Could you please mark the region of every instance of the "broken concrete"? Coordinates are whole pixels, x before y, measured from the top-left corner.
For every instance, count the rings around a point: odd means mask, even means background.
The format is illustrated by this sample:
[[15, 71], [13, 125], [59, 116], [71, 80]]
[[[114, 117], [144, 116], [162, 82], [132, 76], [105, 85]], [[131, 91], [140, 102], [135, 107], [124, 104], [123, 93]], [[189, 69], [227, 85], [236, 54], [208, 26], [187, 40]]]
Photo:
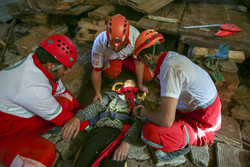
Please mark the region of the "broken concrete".
[[217, 148], [216, 152], [217, 158], [217, 166], [220, 167], [245, 167], [249, 166], [250, 162], [249, 156], [250, 158], [250, 151], [241, 149], [234, 147], [228, 147], [228, 145], [226, 144], [221, 143], [217, 143]]
[[113, 15], [114, 11], [115, 11], [115, 7], [110, 5], [104, 5], [91, 12], [88, 12], [88, 17], [89, 17], [102, 20], [103, 19], [110, 14]]
[[154, 12], [168, 4], [172, 2], [174, 0], [153, 0], [137, 1], [137, 3], [129, 1], [130, 0], [119, 0], [119, 4], [122, 5], [127, 5], [140, 12], [148, 13], [150, 14]]
[[230, 110], [231, 113], [233, 118], [237, 119], [238, 120], [246, 120], [250, 121], [250, 110], [246, 110], [243, 106], [236, 106]]
[[191, 148], [191, 152], [190, 150], [191, 155], [191, 159], [193, 163], [197, 166], [202, 167], [208, 167], [209, 162], [210, 158], [208, 150], [208, 146], [199, 147], [195, 146], [190, 146]]
[[250, 145], [250, 122], [248, 121], [244, 121], [242, 127], [241, 128], [242, 140], [246, 142]]
[[232, 97], [235, 102], [242, 106], [248, 111], [250, 111], [250, 89], [245, 85], [241, 85], [243, 86], [240, 86]]
[[128, 157], [129, 159], [142, 160], [146, 160], [150, 158], [149, 151], [146, 145], [144, 144], [145, 145], [140, 145], [136, 144], [138, 145], [132, 145], [129, 150]]
[[30, 34], [19, 39], [14, 42], [15, 46], [18, 48], [20, 56], [24, 57], [28, 56], [30, 53], [34, 53], [40, 42], [44, 39], [50, 35], [55, 34], [65, 34], [68, 30], [65, 24], [61, 26], [56, 26], [52, 28], [44, 27], [46, 26], [41, 26], [35, 27], [30, 30]]
[[81, 91], [81, 88], [87, 84], [90, 80], [91, 79], [86, 79], [86, 75], [88, 75], [91, 71], [91, 66], [88, 64], [91, 64], [91, 50], [88, 48], [84, 47], [76, 49], [78, 50], [78, 55], [76, 63], [74, 65], [71, 70], [69, 70], [67, 74], [62, 77], [61, 79], [67, 89], [77, 98]]
[[219, 63], [219, 70], [221, 71], [233, 73], [237, 73], [238, 69], [236, 65], [236, 64], [233, 59], [229, 59], [227, 60], [220, 60]]
[[156, 167], [161, 167], [167, 165], [168, 167], [168, 165], [172, 166], [176, 166], [186, 163], [187, 159], [186, 160], [185, 156], [181, 156], [177, 158], [172, 160], [172, 161], [167, 162], [161, 161], [157, 161], [156, 163]]
[[243, 146], [241, 142], [241, 136], [240, 127], [239, 123], [232, 118], [233, 117], [223, 116], [222, 114], [222, 123], [221, 128], [218, 132], [217, 130], [216, 137], [218, 138], [222, 141], [232, 146], [239, 147], [239, 148], [243, 148]]

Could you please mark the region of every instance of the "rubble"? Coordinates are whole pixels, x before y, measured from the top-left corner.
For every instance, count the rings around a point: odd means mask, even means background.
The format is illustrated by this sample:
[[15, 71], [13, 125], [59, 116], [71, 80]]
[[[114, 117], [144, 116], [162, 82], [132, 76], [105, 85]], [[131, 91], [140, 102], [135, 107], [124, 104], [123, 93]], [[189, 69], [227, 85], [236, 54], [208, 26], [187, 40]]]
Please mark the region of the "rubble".
[[239, 148], [243, 148], [242, 142], [241, 141], [241, 137], [240, 124], [235, 120], [231, 117], [226, 116], [222, 116], [222, 122], [221, 129], [216, 133], [216, 137], [223, 142], [230, 145], [230, 146], [234, 146]]
[[24, 57], [28, 56], [30, 53], [34, 53], [40, 42], [48, 36], [54, 34], [65, 34], [68, 30], [66, 25], [59, 25], [51, 28], [43, 26], [39, 26], [35, 27], [30, 30], [30, 34], [19, 39], [14, 42], [15, 45], [18, 49], [19, 50], [19, 54]]
[[244, 122], [241, 128], [242, 140], [248, 143], [250, 143], [250, 122], [248, 121], [244, 121]]
[[[184, 35], [180, 36], [180, 41], [190, 43], [191, 47], [195, 46], [193, 52], [193, 58], [200, 58], [207, 54], [214, 54], [219, 50], [214, 48], [214, 41], [212, 37], [196, 36], [189, 32], [183, 29], [182, 25], [190, 24], [187, 17], [183, 22], [183, 16], [188, 9], [190, 13], [185, 14], [190, 16], [194, 10], [194, 6], [190, 7], [186, 10], [186, 5], [183, 1], [161, 0], [157, 1], [149, 0], [120, 0], [117, 2], [112, 0], [108, 1], [98, 0], [64, 0], [60, 1], [42, 0], [37, 1], [33, 0], [27, 0], [30, 6], [36, 11], [19, 18], [20, 22], [29, 27], [21, 28], [16, 27], [15, 34], [12, 40], [12, 45], [6, 52], [5, 65], [9, 66], [17, 62], [29, 54], [34, 52], [40, 41], [49, 35], [57, 33], [64, 34], [69, 34], [68, 22], [62, 25], [48, 25], [51, 18], [57, 15], [72, 15], [75, 20], [71, 21], [77, 23], [76, 28], [76, 36], [71, 37], [76, 44], [81, 44], [81, 46], [77, 46], [78, 54], [78, 58], [75, 65], [62, 79], [67, 89], [85, 106], [92, 102], [93, 93], [93, 89], [90, 84], [91, 64], [91, 47], [94, 40], [98, 34], [106, 29], [107, 20], [114, 14], [122, 12], [117, 10], [118, 5], [126, 5], [138, 12], [138, 15], [130, 17], [129, 23], [134, 26], [140, 28], [140, 31], [144, 29], [153, 28], [161, 33], [165, 33], [167, 40], [170, 39], [169, 34], [179, 36], [181, 31]], [[148, 146], [139, 142], [131, 147], [128, 157], [128, 167], [151, 166], [198, 166], [213, 167], [210, 163], [212, 159], [216, 159], [217, 166], [247, 166], [249, 154], [250, 136], [250, 91], [248, 85], [243, 85], [239, 77], [239, 73], [245, 72], [238, 70], [239, 64], [243, 64], [249, 56], [247, 47], [243, 48], [236, 45], [233, 49], [229, 51], [228, 60], [220, 61], [218, 69], [226, 81], [221, 82], [216, 85], [222, 104], [222, 126], [216, 135], [216, 152], [210, 153], [211, 149], [209, 146], [201, 147], [192, 146], [190, 153], [175, 160], [170, 162], [161, 162], [156, 160]], [[84, 131], [79, 134], [76, 139], [67, 142], [63, 141], [60, 133], [52, 134], [47, 133], [41, 136], [48, 139], [56, 145], [58, 159], [62, 160], [62, 164], [72, 163], [75, 155], [84, 141], [88, 136], [88, 132]], [[145, 84], [150, 90], [146, 98], [145, 106], [151, 108], [157, 109], [160, 104], [160, 93], [154, 81]], [[0, 25], [0, 50], [5, 46], [6, 35], [8, 28], [8, 24], [4, 23]], [[195, 39], [198, 42], [204, 42], [209, 48], [198, 45], [194, 42], [188, 42]], [[118, 80], [122, 81], [128, 76], [121, 76]], [[18, 54], [11, 51], [14, 46], [17, 50]], [[228, 38], [222, 38], [224, 41], [233, 39], [233, 37]], [[110, 90], [104, 86], [103, 91]], [[169, 40], [167, 45], [171, 45], [171, 40]], [[245, 78], [249, 77], [246, 71]], [[207, 73], [212, 72], [206, 68]], [[214, 30], [212, 30], [204, 33], [210, 33]], [[133, 17], [137, 17], [134, 21]], [[59, 163], [54, 165], [59, 166]]]
[[208, 150], [208, 146], [199, 147], [195, 146], [191, 146], [191, 158], [193, 163], [197, 166], [204, 167], [208, 167], [209, 162], [210, 158]]
[[119, 0], [119, 4], [122, 5], [127, 5], [140, 12], [148, 13], [150, 14], [154, 12], [168, 4], [172, 2], [174, 0], [131, 0], [133, 1], [129, 0]]
[[[217, 157], [217, 166], [220, 167], [236, 166], [239, 167], [246, 167], [249, 165], [249, 161], [250, 151], [245, 150], [234, 147], [229, 147], [225, 144], [221, 143], [217, 143], [217, 149], [216, 153]], [[228, 156], [225, 156], [226, 155]]]

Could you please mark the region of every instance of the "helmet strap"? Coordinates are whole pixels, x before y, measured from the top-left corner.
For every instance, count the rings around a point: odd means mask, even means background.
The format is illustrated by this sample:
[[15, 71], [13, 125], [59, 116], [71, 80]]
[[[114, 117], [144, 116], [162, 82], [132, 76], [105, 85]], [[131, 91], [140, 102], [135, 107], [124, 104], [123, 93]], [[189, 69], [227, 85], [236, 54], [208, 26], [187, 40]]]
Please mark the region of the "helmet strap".
[[154, 70], [156, 65], [154, 62], [154, 60], [156, 49], [156, 45], [158, 45], [159, 44], [160, 46], [160, 42], [158, 40], [156, 43], [155, 42], [153, 46], [152, 57], [150, 61], [144, 56], [143, 57], [144, 60], [146, 64], [146, 66], [152, 70]]
[[64, 66], [65, 65], [62, 64], [58, 65], [51, 69], [52, 72], [53, 70], [53, 72]]

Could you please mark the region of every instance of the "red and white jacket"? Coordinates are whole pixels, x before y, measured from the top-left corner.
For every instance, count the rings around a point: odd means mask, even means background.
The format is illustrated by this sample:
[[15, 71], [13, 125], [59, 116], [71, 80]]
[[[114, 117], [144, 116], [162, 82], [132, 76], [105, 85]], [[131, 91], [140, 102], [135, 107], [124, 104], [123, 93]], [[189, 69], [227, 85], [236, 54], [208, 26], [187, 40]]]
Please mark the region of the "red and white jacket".
[[[11, 120], [15, 121], [25, 119], [26, 121], [38, 116], [58, 126], [62, 126], [67, 121], [72, 118], [74, 114], [73, 110], [77, 111], [80, 107], [79, 103], [76, 100], [65, 88], [60, 79], [56, 82], [52, 82], [53, 78], [54, 78], [40, 62], [37, 58], [35, 54], [30, 54], [29, 56], [15, 64], [1, 71], [0, 72], [0, 115], [1, 113], [0, 121], [1, 123], [0, 134], [6, 130], [6, 128], [10, 126], [12, 122]], [[69, 107], [62, 107], [56, 99], [55, 96], [62, 96], [66, 98], [74, 103], [74, 109]]]
[[132, 55], [134, 59], [135, 58], [136, 60], [136, 57], [134, 53], [134, 45], [136, 40], [140, 33], [139, 32], [137, 29], [130, 25], [130, 31], [128, 41], [126, 46], [121, 51], [117, 52], [111, 49], [107, 38], [106, 31], [100, 33], [96, 38], [93, 45], [92, 50], [91, 58], [92, 62], [92, 68], [97, 70], [101, 70], [103, 66], [104, 61], [109, 60], [119, 59], [122, 60], [126, 59], [127, 57]]

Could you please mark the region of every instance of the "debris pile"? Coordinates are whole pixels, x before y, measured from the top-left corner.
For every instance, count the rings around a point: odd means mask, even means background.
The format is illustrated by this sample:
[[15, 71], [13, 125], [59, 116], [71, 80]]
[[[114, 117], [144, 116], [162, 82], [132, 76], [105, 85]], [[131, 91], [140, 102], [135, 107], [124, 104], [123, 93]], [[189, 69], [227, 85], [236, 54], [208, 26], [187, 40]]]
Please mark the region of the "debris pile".
[[[200, 4], [196, 2], [193, 6], [189, 6], [181, 0], [118, 0], [120, 1], [109, 0], [105, 1], [101, 0], [26, 0], [26, 5], [31, 9], [26, 9], [15, 16], [17, 21], [11, 34], [9, 30], [11, 26], [11, 19], [0, 24], [0, 60], [2, 60], [0, 69], [10, 66], [34, 51], [38, 46], [40, 41], [49, 35], [54, 34], [64, 34], [69, 36], [77, 44], [78, 58], [76, 63], [66, 76], [62, 78], [63, 83], [72, 94], [79, 99], [86, 97], [91, 98], [93, 91], [91, 87], [91, 48], [94, 40], [99, 33], [106, 30], [106, 25], [109, 18], [113, 15], [118, 13], [122, 14], [128, 19], [129, 23], [137, 28], [142, 32], [145, 29], [152, 28], [165, 35], [168, 46], [172, 46], [172, 50], [184, 51], [184, 45], [181, 45], [181, 40], [190, 44], [195, 44], [190, 46], [189, 58], [195, 59], [196, 63], [208, 72], [215, 82], [222, 104], [222, 127], [217, 134], [216, 144], [212, 146], [198, 147], [192, 146], [190, 154], [181, 157], [171, 162], [161, 162], [154, 160], [154, 156], [147, 146], [141, 141], [131, 147], [128, 158], [128, 166], [162, 166], [166, 165], [171, 166], [177, 165], [190, 166], [240, 166], [242, 158], [249, 157], [250, 139], [250, 106], [249, 87], [242, 84], [239, 75], [238, 67], [245, 62], [246, 57], [250, 57], [245, 52], [237, 49], [229, 50], [228, 59], [222, 60], [214, 58], [219, 49], [205, 48], [188, 41], [191, 39], [202, 44], [203, 38], [195, 35], [195, 29], [192, 33], [188, 33], [181, 26], [191, 22], [187, 16], [192, 14], [194, 6]], [[80, 133], [77, 138], [69, 142], [63, 141], [60, 132], [53, 134], [44, 134], [43, 136], [55, 144], [58, 154], [57, 156], [65, 165], [67, 160], [72, 160], [76, 152], [88, 136], [87, 133]], [[157, 109], [159, 106], [159, 91], [154, 83], [146, 83], [150, 91], [146, 99], [149, 103], [151, 108]], [[180, 39], [178, 46], [170, 40], [170, 34]], [[213, 41], [205, 44], [212, 46], [214, 37], [205, 39]], [[85, 107], [89, 101], [80, 101]], [[199, 31], [199, 33], [214, 34], [211, 32], [205, 32]], [[117, 80], [125, 81], [122, 76]], [[9, 45], [6, 45], [9, 34]], [[229, 38], [223, 38], [225, 41], [234, 37]], [[198, 22], [198, 15], [194, 15]], [[244, 26], [239, 26], [245, 31]], [[182, 20], [186, 15], [186, 20]]]

